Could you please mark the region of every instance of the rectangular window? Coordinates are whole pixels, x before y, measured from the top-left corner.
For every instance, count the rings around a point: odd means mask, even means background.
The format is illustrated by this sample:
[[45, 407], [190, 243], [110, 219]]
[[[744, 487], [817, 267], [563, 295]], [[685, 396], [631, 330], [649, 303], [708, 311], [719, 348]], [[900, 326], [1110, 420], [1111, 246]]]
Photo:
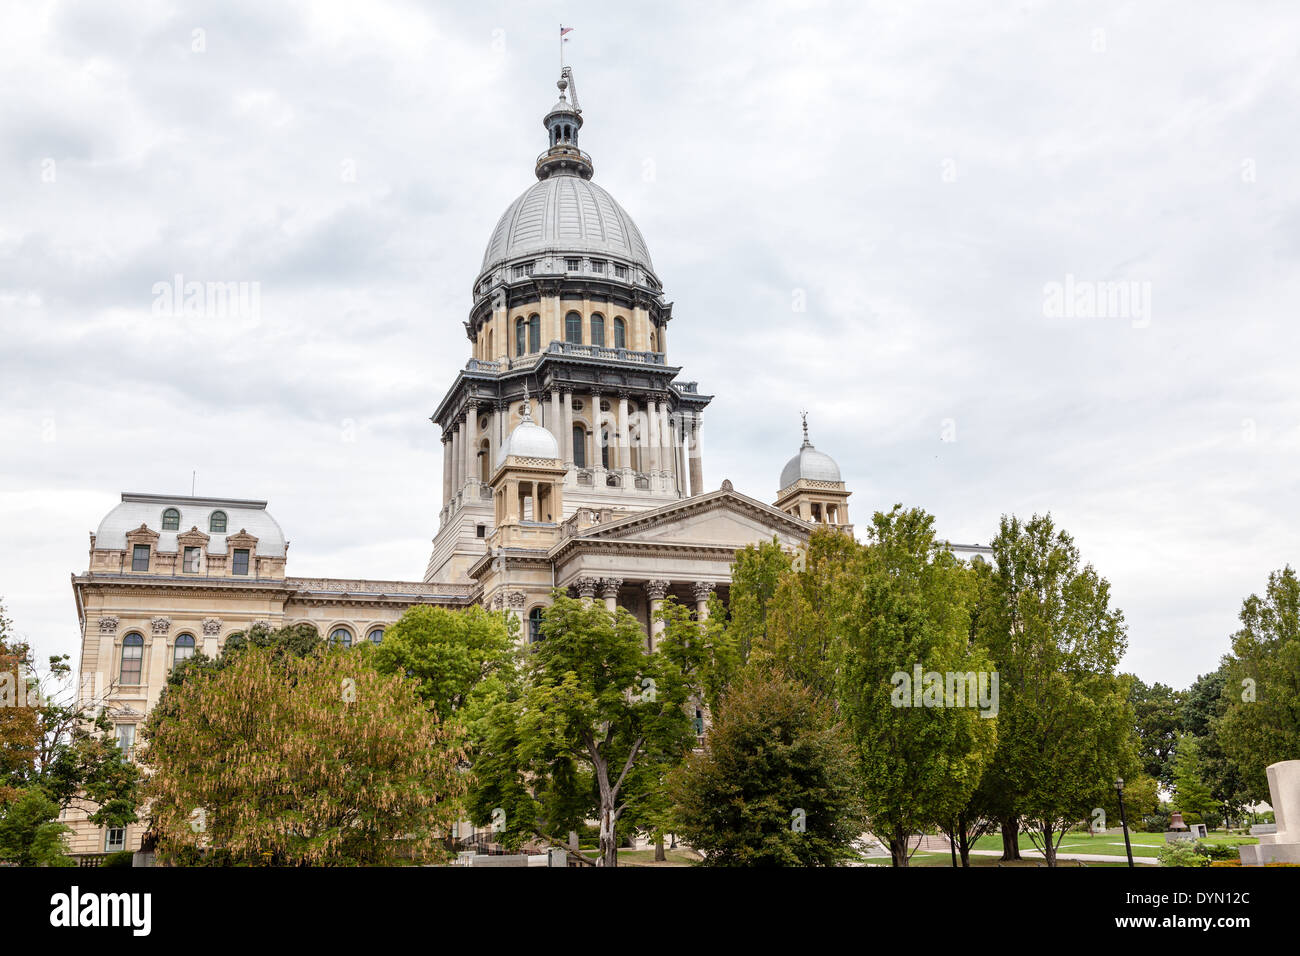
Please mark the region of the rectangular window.
[[105, 852], [119, 852], [124, 850], [125, 846], [125, 828], [110, 828], [106, 831]]
[[581, 259], [571, 258], [566, 260], [566, 270], [572, 272], [580, 271], [581, 265]]
[[479, 538], [486, 538], [486, 526], [482, 524], [478, 524], [476, 528], [476, 536]]
[[534, 266], [531, 262], [514, 266], [512, 272], [513, 277], [517, 279], [533, 275]]
[[598, 260], [593, 260], [591, 264], [593, 274], [604, 274], [606, 262]]
[[133, 547], [132, 568], [133, 571], [148, 571], [150, 563], [150, 546], [138, 544]]
[[129, 757], [133, 750], [136, 726], [133, 724], [120, 724], [116, 726], [117, 738], [117, 745], [120, 750]]
[[235, 549], [233, 553], [232, 569], [232, 573], [236, 575], [247, 575], [249, 572], [249, 551], [246, 549]]
[[187, 573], [197, 573], [200, 569], [201, 549], [198, 547], [186, 547], [184, 551], [183, 570]]
[[620, 279], [627, 279], [627, 268], [624, 266], [615, 264], [614, 270], [615, 276]]

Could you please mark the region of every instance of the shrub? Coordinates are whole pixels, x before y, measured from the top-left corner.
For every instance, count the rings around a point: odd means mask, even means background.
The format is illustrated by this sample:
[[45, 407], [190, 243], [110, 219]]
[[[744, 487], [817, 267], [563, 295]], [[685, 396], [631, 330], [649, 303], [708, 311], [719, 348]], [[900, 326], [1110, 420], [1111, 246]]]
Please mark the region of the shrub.
[[1142, 829], [1146, 832], [1161, 833], [1167, 831], [1169, 826], [1170, 818], [1169, 814], [1165, 813], [1158, 813], [1145, 816], [1142, 821]]
[[133, 866], [134, 851], [121, 851], [109, 854], [102, 859], [100, 864], [101, 868], [128, 868]]
[[1169, 867], [1203, 867], [1209, 865], [1210, 861], [1209, 857], [1199, 852], [1191, 841], [1179, 840], [1168, 844], [1161, 848], [1158, 854], [1158, 858], [1162, 866]]

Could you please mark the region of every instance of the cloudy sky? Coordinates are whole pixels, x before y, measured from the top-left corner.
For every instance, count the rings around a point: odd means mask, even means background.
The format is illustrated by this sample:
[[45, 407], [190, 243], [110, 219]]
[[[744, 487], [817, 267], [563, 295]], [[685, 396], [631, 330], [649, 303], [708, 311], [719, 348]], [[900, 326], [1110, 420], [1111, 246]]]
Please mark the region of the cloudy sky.
[[[566, 23], [596, 175], [639, 223], [675, 308], [669, 359], [715, 397], [704, 434], [706, 479], [770, 501], [807, 407], [814, 442], [841, 462], [858, 525], [896, 501], [927, 508], [951, 540], [987, 543], [1002, 514], [1051, 511], [1111, 585], [1131, 629], [1127, 669], [1180, 686], [1217, 665], [1244, 595], [1262, 589], [1270, 570], [1300, 561], [1298, 345], [1300, 10], [1287, 3], [650, 3], [132, 2], [11, 3], [0, 14], [0, 593], [16, 626], [44, 651], [77, 653], [79, 635], [68, 575], [86, 569], [88, 534], [124, 491], [190, 492], [265, 499], [292, 541], [289, 573], [419, 579], [428, 557], [441, 497], [441, 445], [428, 417], [469, 352], [462, 325], [485, 243], [503, 208], [530, 184], [558, 69], [558, 23]], [[256, 316], [196, 317], [159, 311], [155, 289], [175, 279], [258, 284]]]

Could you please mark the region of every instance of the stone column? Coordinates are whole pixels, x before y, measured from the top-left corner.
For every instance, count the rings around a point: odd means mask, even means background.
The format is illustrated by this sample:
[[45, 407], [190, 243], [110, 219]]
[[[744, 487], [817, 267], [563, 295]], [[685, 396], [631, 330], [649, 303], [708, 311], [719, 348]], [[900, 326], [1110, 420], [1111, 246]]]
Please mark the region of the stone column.
[[645, 441], [649, 461], [646, 469], [651, 476], [652, 489], [657, 491], [661, 473], [660, 458], [659, 403], [657, 399], [652, 398], [647, 402], [646, 415], [647, 422]]
[[561, 394], [559, 389], [553, 387], [550, 391], [550, 408], [548, 418], [549, 429], [556, 440], [557, 446], [562, 449], [564, 440], [562, 426]]
[[478, 493], [477, 488], [481, 474], [478, 463], [478, 417], [477, 404], [472, 402], [467, 405], [465, 416], [466, 428], [465, 470], [466, 480], [474, 490], [475, 497]]
[[597, 590], [600, 585], [600, 580], [593, 577], [580, 577], [575, 581], [573, 586], [581, 599], [585, 602], [589, 603], [593, 601]]
[[567, 389], [562, 392], [562, 405], [560, 447], [562, 448], [566, 469], [572, 469], [575, 461], [574, 455], [573, 438], [572, 391]]
[[618, 438], [618, 469], [623, 470], [630, 469], [630, 447], [628, 435], [628, 393], [624, 391], [619, 393], [618, 404], [617, 434]]
[[691, 419], [691, 425], [689, 433], [689, 462], [691, 493], [692, 496], [702, 494], [704, 490], [704, 483], [700, 440], [701, 422], [698, 416]]
[[656, 618], [668, 593], [670, 582], [665, 580], [652, 580], [645, 583], [644, 588], [648, 598], [650, 627], [649, 640], [649, 649], [652, 653], [657, 647], [665, 626], [664, 622]]
[[692, 589], [696, 602], [697, 621], [702, 622], [708, 620], [708, 600], [715, 587], [713, 582], [695, 582]]
[[617, 578], [602, 578], [600, 581], [600, 590], [602, 598], [604, 599], [607, 610], [613, 613], [617, 610], [617, 599], [618, 591], [622, 585], [622, 580]]
[[463, 426], [461, 421], [457, 420], [453, 426], [452, 439], [453, 457], [452, 480], [452, 499], [459, 492], [463, 484], [464, 469], [463, 464]]
[[[672, 446], [671, 432], [669, 427], [668, 404], [666, 400], [661, 400], [658, 404], [661, 468], [666, 476], [670, 476], [673, 472], [672, 456], [671, 452]], [[665, 484], [665, 490], [669, 490], [670, 484], [666, 479]]]
[[590, 396], [591, 404], [591, 420], [593, 424], [593, 437], [591, 451], [592, 459], [588, 465], [595, 470], [597, 476], [594, 483], [596, 487], [602, 486], [604, 481], [603, 470], [602, 448], [604, 427], [603, 414], [601, 410], [601, 392], [593, 391]]
[[444, 509], [450, 500], [451, 494], [452, 471], [453, 463], [452, 436], [450, 432], [444, 432], [441, 437], [441, 441], [443, 448], [443, 503]]

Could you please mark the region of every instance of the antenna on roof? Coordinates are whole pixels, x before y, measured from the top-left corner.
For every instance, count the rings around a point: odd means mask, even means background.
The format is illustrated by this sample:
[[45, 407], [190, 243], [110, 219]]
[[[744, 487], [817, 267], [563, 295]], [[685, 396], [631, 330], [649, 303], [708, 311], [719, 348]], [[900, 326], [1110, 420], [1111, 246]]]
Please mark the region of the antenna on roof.
[[192, 480], [191, 497], [195, 497], [196, 477], [197, 471], [195, 469], [192, 473]]

